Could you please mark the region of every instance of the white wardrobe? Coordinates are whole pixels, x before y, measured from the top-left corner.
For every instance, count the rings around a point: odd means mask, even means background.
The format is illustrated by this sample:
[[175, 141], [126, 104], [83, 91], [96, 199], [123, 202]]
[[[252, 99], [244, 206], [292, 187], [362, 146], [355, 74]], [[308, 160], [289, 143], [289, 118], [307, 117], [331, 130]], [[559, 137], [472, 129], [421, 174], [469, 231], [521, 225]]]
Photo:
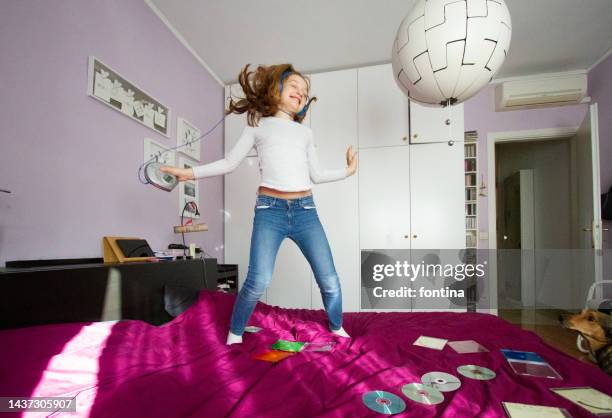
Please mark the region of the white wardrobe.
[[[318, 213], [328, 238], [342, 287], [344, 312], [360, 311], [360, 249], [460, 249], [465, 247], [463, 149], [463, 105], [446, 108], [429, 108], [409, 101], [395, 84], [390, 63], [353, 69], [311, 74], [311, 96], [317, 97], [304, 123], [311, 127], [320, 161], [325, 168], [345, 167], [347, 146], [351, 145], [358, 154], [358, 172], [345, 180], [314, 185], [313, 192]], [[257, 156], [254, 148], [244, 162], [233, 172], [225, 176], [225, 262], [239, 264], [239, 286], [243, 283], [248, 271], [250, 241], [256, 192], [260, 180]], [[295, 308], [322, 308], [321, 297], [310, 266], [296, 245], [287, 238], [279, 250], [271, 283], [262, 301], [274, 305]], [[246, 123], [245, 115], [229, 115], [225, 123], [225, 153], [232, 148]], [[230, 92], [234, 97], [241, 97], [240, 85], [226, 86], [226, 107]], [[412, 303], [404, 309], [420, 309]]]

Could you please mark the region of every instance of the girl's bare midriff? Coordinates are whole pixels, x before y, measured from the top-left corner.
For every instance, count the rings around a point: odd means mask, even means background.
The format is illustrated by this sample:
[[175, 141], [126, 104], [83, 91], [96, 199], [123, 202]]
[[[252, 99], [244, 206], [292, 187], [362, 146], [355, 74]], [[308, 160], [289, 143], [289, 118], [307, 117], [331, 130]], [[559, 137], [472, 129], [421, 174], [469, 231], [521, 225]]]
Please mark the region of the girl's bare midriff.
[[285, 199], [294, 199], [310, 195], [312, 194], [312, 190], [310, 189], [304, 191], [290, 192], [282, 191], [271, 188], [264, 186], [259, 186], [258, 193], [274, 197]]

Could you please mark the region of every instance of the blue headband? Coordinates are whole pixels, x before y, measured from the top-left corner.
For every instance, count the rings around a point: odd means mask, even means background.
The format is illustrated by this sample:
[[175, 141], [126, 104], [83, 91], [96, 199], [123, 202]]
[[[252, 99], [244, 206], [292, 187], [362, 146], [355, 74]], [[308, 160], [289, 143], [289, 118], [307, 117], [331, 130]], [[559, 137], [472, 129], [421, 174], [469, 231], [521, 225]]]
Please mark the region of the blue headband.
[[[281, 74], [280, 81], [280, 89], [279, 94], [283, 93], [282, 92], [284, 79], [291, 74], [291, 70], [286, 70]], [[309, 103], [307, 103], [303, 108], [301, 111], [296, 114], [296, 117], [301, 117], [305, 114], [308, 109], [309, 105]]]

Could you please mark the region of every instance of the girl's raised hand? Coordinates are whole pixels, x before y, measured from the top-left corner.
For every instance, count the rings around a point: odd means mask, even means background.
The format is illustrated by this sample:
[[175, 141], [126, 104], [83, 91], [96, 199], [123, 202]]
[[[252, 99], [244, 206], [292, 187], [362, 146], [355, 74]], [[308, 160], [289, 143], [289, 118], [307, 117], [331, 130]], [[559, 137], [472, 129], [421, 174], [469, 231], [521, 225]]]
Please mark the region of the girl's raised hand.
[[183, 169], [165, 165], [160, 167], [160, 171], [176, 176], [178, 181], [195, 180], [192, 169], [189, 168]]
[[346, 155], [349, 176], [352, 175], [356, 172], [357, 168], [357, 152], [353, 152], [352, 147], [350, 144], [347, 150]]

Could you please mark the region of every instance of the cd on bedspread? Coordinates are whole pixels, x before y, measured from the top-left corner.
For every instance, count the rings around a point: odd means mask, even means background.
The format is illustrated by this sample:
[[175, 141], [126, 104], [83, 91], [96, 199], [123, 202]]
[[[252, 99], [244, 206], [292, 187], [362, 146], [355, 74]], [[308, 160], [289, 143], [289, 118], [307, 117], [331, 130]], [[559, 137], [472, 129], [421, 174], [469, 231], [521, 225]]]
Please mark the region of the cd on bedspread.
[[490, 380], [496, 377], [496, 373], [493, 371], [485, 367], [474, 365], [461, 365], [456, 370], [464, 376], [472, 379], [481, 380]]
[[442, 392], [448, 392], [457, 390], [462, 385], [459, 379], [453, 375], [447, 373], [441, 372], [431, 372], [423, 375], [421, 378], [422, 383], [437, 389]]
[[377, 412], [384, 414], [396, 414], [402, 412], [406, 407], [405, 402], [398, 396], [388, 392], [379, 390], [375, 391], [370, 391], [363, 394], [362, 399], [363, 403], [369, 408]]
[[403, 394], [413, 401], [424, 404], [429, 405], [433, 405], [441, 403], [444, 399], [444, 395], [436, 388], [418, 383], [411, 383], [403, 386], [402, 389]]

